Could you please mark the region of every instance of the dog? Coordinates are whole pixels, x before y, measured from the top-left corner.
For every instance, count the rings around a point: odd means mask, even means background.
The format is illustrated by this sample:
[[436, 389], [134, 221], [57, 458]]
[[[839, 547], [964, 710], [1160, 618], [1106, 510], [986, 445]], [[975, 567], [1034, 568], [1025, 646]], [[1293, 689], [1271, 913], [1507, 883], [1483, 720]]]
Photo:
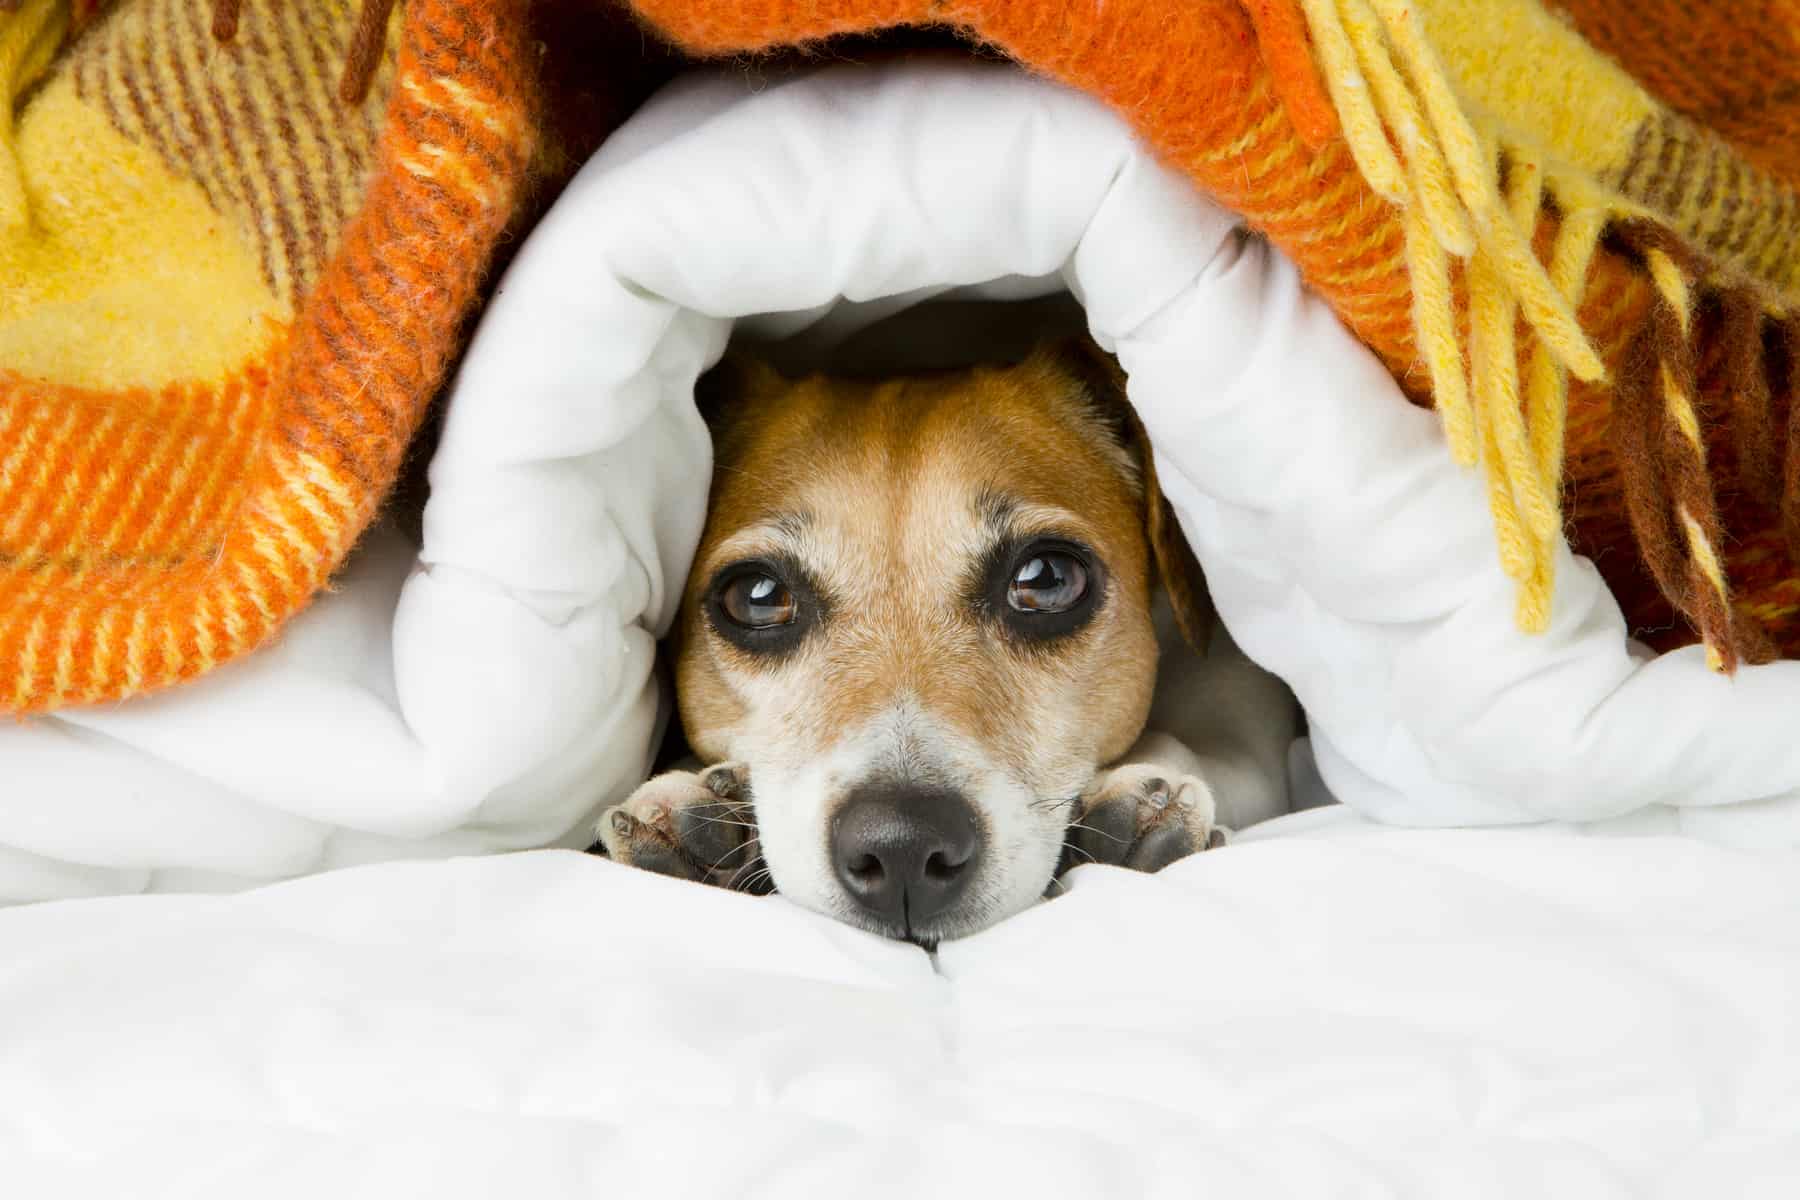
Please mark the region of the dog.
[[1216, 623], [1200, 569], [1159, 489], [1148, 441], [1125, 399], [1119, 369], [1091, 343], [1044, 346], [1020, 362], [870, 379], [818, 375], [790, 380], [760, 361], [731, 354], [698, 394], [714, 437], [716, 460], [709, 512], [672, 637], [679, 719], [697, 761], [653, 778], [599, 818], [597, 848], [622, 863], [742, 890], [769, 891], [877, 934], [926, 945], [974, 933], [1034, 904], [1071, 865], [1092, 861], [1149, 871], [1225, 843], [1229, 830], [1286, 811], [1286, 755], [1300, 715], [1286, 686], [1250, 662]]

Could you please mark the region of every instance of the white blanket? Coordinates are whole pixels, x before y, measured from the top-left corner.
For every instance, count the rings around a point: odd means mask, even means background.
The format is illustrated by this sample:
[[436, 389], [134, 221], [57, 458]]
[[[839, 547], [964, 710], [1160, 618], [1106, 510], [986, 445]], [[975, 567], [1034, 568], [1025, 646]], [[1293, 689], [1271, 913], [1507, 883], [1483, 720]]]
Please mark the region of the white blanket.
[[1638, 812], [1758, 845], [1800, 841], [1800, 663], [1782, 663], [1716, 679], [1694, 651], [1634, 662], [1617, 608], [1590, 564], [1562, 552], [1553, 627], [1541, 638], [1517, 633], [1477, 477], [1450, 464], [1433, 414], [1417, 410], [1280, 257], [1153, 160], [1098, 102], [1003, 67], [940, 62], [828, 69], [759, 86], [729, 75], [680, 81], [631, 121], [580, 175], [520, 255], [486, 317], [457, 385], [433, 471], [422, 552], [378, 536], [347, 578], [273, 648], [170, 695], [0, 729], [0, 900], [232, 886], [356, 862], [580, 842], [591, 815], [642, 779], [660, 706], [651, 671], [655, 635], [666, 629], [702, 520], [711, 451], [690, 390], [734, 329], [830, 341], [897, 309], [942, 294], [1024, 297], [1068, 289], [1083, 303], [1096, 340], [1118, 353], [1159, 454], [1159, 473], [1208, 571], [1220, 612], [1247, 653], [1291, 681], [1308, 710], [1323, 776], [1343, 801], [1393, 822], [1419, 824], [1591, 820]]
[[930, 958], [784, 904], [700, 888], [566, 852], [364, 867], [230, 897], [128, 897], [0, 911], [0, 1190], [9, 1197], [154, 1200], [763, 1197], [1333, 1197], [1791, 1198], [1800, 1168], [1800, 855], [1750, 855], [1685, 838], [1591, 838], [1545, 830], [1375, 832], [1340, 808], [1280, 819], [1254, 838], [1148, 876], [1089, 866], [1074, 872], [1072, 893]]

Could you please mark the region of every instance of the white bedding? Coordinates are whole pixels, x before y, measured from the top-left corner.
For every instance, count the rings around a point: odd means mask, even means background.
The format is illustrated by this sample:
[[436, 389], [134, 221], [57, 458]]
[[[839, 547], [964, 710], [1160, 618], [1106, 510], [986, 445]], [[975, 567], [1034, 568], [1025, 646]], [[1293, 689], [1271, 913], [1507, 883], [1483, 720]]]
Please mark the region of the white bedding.
[[364, 867], [230, 897], [139, 897], [0, 911], [0, 1184], [7, 1197], [257, 1198], [666, 1197], [1261, 1197], [1792, 1197], [1800, 1177], [1800, 854], [1752, 855], [1677, 837], [1599, 838], [1546, 830], [1376, 831], [1340, 807], [1281, 819], [1247, 840], [1148, 877], [1092, 866], [1075, 872], [1072, 893], [930, 958], [912, 946], [875, 939], [783, 903], [708, 890], [564, 852]]

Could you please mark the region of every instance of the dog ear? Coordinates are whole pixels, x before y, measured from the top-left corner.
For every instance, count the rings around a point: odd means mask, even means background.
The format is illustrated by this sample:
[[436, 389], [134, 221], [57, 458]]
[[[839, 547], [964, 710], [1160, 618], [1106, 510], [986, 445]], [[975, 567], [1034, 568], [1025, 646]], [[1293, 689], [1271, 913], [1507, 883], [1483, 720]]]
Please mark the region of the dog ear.
[[1150, 439], [1127, 395], [1126, 377], [1116, 360], [1088, 339], [1083, 338], [1057, 343], [1038, 351], [1079, 381], [1106, 428], [1135, 460], [1143, 494], [1144, 524], [1152, 559], [1184, 640], [1199, 653], [1205, 654], [1210, 644], [1215, 615], [1204, 573], [1158, 483]]
[[1203, 570], [1158, 482], [1149, 439], [1133, 409], [1127, 412], [1137, 445], [1145, 494], [1146, 531], [1155, 563], [1183, 639], [1197, 652], [1204, 655], [1209, 649], [1216, 616]]
[[766, 361], [738, 347], [729, 347], [719, 362], [695, 381], [694, 396], [698, 412], [709, 428], [717, 433], [722, 419], [733, 405], [779, 388], [783, 382], [782, 376]]

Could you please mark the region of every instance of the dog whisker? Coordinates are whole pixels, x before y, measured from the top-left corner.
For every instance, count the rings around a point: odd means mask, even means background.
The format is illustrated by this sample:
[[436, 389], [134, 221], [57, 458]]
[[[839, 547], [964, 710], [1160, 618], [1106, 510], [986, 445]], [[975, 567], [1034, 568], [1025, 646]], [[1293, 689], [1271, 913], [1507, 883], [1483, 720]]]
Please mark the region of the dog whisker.
[[685, 810], [691, 815], [702, 821], [726, 824], [747, 825], [754, 825], [754, 821], [743, 821], [733, 814], [747, 810], [749, 806], [735, 806], [728, 810], [726, 815], [710, 815], [701, 810], [705, 807], [718, 807], [716, 806], [697, 806]]
[[1088, 862], [1098, 862], [1097, 857], [1091, 853], [1071, 843], [1065, 843], [1066, 849], [1078, 854], [1084, 855]]
[[759, 826], [753, 821], [744, 821], [723, 817], [706, 816], [691, 808], [687, 814], [694, 819], [704, 823], [721, 825], [752, 830], [756, 830]]
[[764, 882], [773, 883], [771, 870], [764, 866], [743, 879], [734, 882], [734, 890], [751, 891]]
[[754, 856], [758, 853], [759, 839], [753, 837], [748, 839], [741, 845], [729, 850], [707, 866], [707, 871], [718, 871], [727, 859], [743, 854]]
[[1072, 822], [1067, 826], [1068, 830], [1080, 830], [1091, 833], [1111, 841], [1121, 844], [1128, 844], [1130, 839], [1122, 838], [1081, 822]]

